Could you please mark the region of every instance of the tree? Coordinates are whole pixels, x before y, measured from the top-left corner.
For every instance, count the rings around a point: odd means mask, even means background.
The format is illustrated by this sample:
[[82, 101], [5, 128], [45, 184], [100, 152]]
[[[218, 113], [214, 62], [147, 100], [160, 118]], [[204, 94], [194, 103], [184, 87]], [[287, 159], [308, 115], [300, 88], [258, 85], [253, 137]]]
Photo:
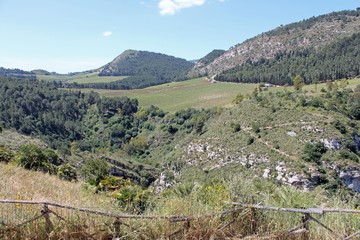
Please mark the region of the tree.
[[92, 185], [97, 186], [101, 180], [105, 179], [109, 174], [109, 170], [110, 168], [106, 160], [101, 158], [93, 158], [86, 160], [80, 171], [82, 178], [87, 182]]
[[304, 84], [304, 80], [303, 79], [300, 75], [296, 75], [293, 81], [294, 89], [297, 91], [301, 91]]

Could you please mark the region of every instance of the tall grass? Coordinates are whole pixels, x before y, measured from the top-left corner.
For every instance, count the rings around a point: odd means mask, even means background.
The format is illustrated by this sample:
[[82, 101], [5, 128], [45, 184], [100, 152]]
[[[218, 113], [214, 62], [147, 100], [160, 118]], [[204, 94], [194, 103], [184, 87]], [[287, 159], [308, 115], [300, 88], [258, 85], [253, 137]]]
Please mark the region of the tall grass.
[[[65, 220], [61, 219], [50, 213], [54, 227], [52, 233], [46, 233], [44, 228], [45, 222], [43, 218], [17, 229], [16, 231], [5, 231], [4, 226], [11, 223], [15, 225], [38, 215], [42, 211], [42, 206], [20, 205], [1, 205], [0, 207], [0, 234], [2, 239], [87, 239], [91, 238], [102, 239], [110, 239], [121, 234], [121, 239], [212, 239], [241, 238], [252, 235], [254, 239], [267, 235], [271, 235], [273, 239], [301, 239], [301, 235], [290, 238], [285, 233], [302, 222], [302, 215], [297, 213], [282, 213], [256, 210], [251, 212], [248, 208], [239, 209], [235, 212], [227, 214], [215, 214], [193, 219], [189, 222], [176, 222], [163, 219], [144, 220], [121, 219], [120, 232], [116, 235], [114, 225], [115, 218], [103, 217], [64, 209], [50, 208]], [[279, 186], [275, 183], [256, 178], [252, 179], [240, 175], [229, 180], [208, 180], [202, 183], [193, 182], [181, 183], [154, 196], [149, 201], [147, 210], [142, 214], [147, 215], [172, 216], [200, 216], [210, 213], [215, 213], [235, 208], [230, 203], [232, 201], [280, 207], [305, 208], [316, 208], [320, 207], [335, 208], [346, 208], [351, 209], [355, 207], [355, 203], [350, 198], [346, 203], [336, 196], [328, 197], [326, 193], [319, 189], [311, 192], [303, 192], [289, 186]], [[55, 177], [40, 173], [26, 170], [9, 165], [0, 164], [0, 173], [3, 178], [0, 184], [0, 199], [17, 199], [58, 202], [69, 205], [100, 209], [115, 212], [120, 212], [120, 208], [115, 208], [111, 199], [83, 188], [80, 183], [73, 183], [60, 180]], [[336, 213], [314, 216], [344, 238], [360, 228], [360, 216]], [[310, 239], [335, 239], [332, 234], [320, 226], [312, 222], [310, 226]]]

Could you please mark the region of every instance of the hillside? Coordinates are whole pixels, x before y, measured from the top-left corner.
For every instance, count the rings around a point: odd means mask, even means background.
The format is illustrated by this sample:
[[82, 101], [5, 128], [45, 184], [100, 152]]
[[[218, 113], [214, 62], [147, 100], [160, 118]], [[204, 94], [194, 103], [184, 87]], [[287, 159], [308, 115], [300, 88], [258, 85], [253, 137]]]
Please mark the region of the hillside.
[[[275, 88], [275, 93], [255, 84], [251, 94], [237, 94], [232, 107], [200, 109], [190, 108], [179, 110], [174, 113], [166, 113], [157, 107], [139, 108], [137, 100], [125, 98], [111, 98], [101, 97], [93, 92], [86, 94], [76, 91], [59, 90], [51, 83], [32, 80], [20, 80], [3, 78], [0, 82], [3, 99], [0, 105], [1, 128], [0, 139], [0, 161], [7, 163], [3, 169], [13, 177], [8, 177], [10, 181], [19, 176], [14, 171], [21, 173], [20, 178], [29, 180], [18, 182], [20, 186], [29, 182], [40, 189], [43, 194], [24, 191], [24, 187], [15, 187], [13, 192], [4, 187], [1, 194], [12, 199], [16, 193], [23, 199], [45, 199], [51, 190], [74, 186], [64, 184], [54, 176], [49, 184], [34, 185], [39, 182], [37, 172], [12, 170], [15, 164], [29, 170], [35, 170], [65, 179], [84, 182], [84, 187], [92, 192], [106, 195], [118, 205], [118, 210], [132, 214], [196, 215], [229, 209], [228, 202], [261, 203], [273, 206], [302, 208], [324, 206], [344, 207], [352, 209], [359, 207], [359, 161], [360, 87], [347, 88], [347, 84], [325, 84], [295, 92], [287, 88]], [[213, 218], [198, 222], [190, 227], [196, 236], [206, 236], [202, 230], [211, 231], [211, 236], [243, 236], [249, 234], [249, 228], [245, 226], [224, 232], [220, 228], [226, 220], [222, 218]], [[144, 239], [158, 239], [177, 230], [173, 225], [163, 228], [158, 224], [130, 221], [129, 224], [141, 224], [147, 228], [140, 233], [127, 227], [124, 231], [130, 239], [145, 235]], [[260, 215], [258, 233], [294, 227], [289, 225], [288, 218], [272, 214]], [[330, 218], [326, 218], [326, 224], [347, 237], [354, 229], [345, 229], [343, 218], [337, 218], [336, 223]], [[68, 192], [64, 191], [64, 195], [54, 194], [50, 200], [68, 202]], [[314, 231], [314, 240], [324, 233]], [[13, 132], [15, 130], [29, 135], [24, 137]], [[31, 140], [37, 136], [44, 141]], [[16, 148], [17, 138], [22, 140]], [[3, 184], [11, 186], [7, 179]]]
[[216, 49], [212, 51], [204, 57], [196, 61], [195, 65], [191, 71], [189, 72], [189, 76], [193, 77], [197, 77], [202, 76], [201, 74], [197, 73], [197, 70], [207, 66], [209, 64], [226, 52], [227, 51], [223, 50]]
[[8, 77], [25, 78], [35, 78], [35, 74], [32, 72], [26, 71], [19, 69], [11, 69], [0, 67], [0, 77]]
[[[32, 80], [1, 79], [4, 100], [0, 106], [2, 128], [15, 128], [20, 133], [39, 137], [51, 147], [56, 148], [64, 154], [63, 159], [71, 153], [73, 161], [83, 162], [85, 157], [77, 158], [87, 152], [98, 152], [98, 155], [83, 155], [92, 158], [101, 156], [114, 166], [112, 170], [115, 175], [126, 177], [145, 186], [153, 182], [161, 169], [173, 170], [173, 176], [178, 176], [179, 180], [191, 178], [191, 174], [200, 170], [195, 176], [200, 180], [204, 169], [215, 175], [231, 166], [232, 170], [228, 170], [228, 175], [241, 171], [247, 172], [248, 164], [255, 164], [254, 171], [259, 176], [266, 173], [276, 178], [279, 174], [279, 166], [286, 169], [283, 182], [288, 183], [293, 176], [305, 188], [326, 183], [325, 188], [339, 188], [341, 184], [341, 174], [353, 176], [351, 181], [356, 181], [359, 143], [357, 125], [360, 118], [359, 109], [359, 88], [352, 89], [344, 89], [347, 85], [334, 83], [331, 87], [327, 85], [328, 90], [322, 89], [319, 95], [313, 92], [309, 94], [293, 93], [287, 91], [265, 94], [258, 88], [250, 95], [250, 99], [241, 101], [246, 96], [240, 93], [236, 101], [240, 103], [234, 107], [227, 109], [218, 108], [202, 110], [196, 110], [190, 108], [167, 114], [157, 107], [139, 109], [137, 100], [125, 98], [101, 98], [94, 92], [87, 94], [72, 91], [66, 92], [59, 90], [45, 83], [40, 84]], [[304, 158], [307, 147], [311, 149], [308, 143], [319, 144], [320, 156]], [[316, 180], [318, 175], [328, 180]], [[331, 169], [335, 165], [337, 170]], [[333, 172], [330, 176], [327, 171]], [[353, 186], [359, 191], [356, 184]]]
[[[117, 57], [111, 62], [100, 68], [99, 76], [128, 76], [128, 77], [116, 83], [110, 84], [117, 89], [123, 89], [142, 88], [154, 85], [175, 81], [179, 81], [187, 79], [187, 72], [192, 68], [194, 64], [186, 60], [163, 54], [145, 51], [127, 50]], [[101, 88], [108, 88], [106, 87], [97, 86]]]
[[263, 60], [259, 62], [248, 62], [237, 67], [228, 70], [216, 76], [215, 79], [220, 81], [237, 82], [248, 82], [253, 83], [266, 82], [281, 85], [287, 84], [292, 85], [294, 76], [298, 75], [302, 76], [304, 83], [323, 82], [330, 80], [335, 80], [344, 78], [351, 79], [360, 75], [360, 70], [358, 66], [360, 65], [360, 51], [359, 47], [360, 41], [360, 34], [358, 33], [349, 37], [345, 37], [318, 50], [310, 48], [305, 50], [300, 50], [289, 53], [279, 53], [274, 60]]
[[299, 51], [318, 51], [327, 46], [338, 41], [343, 38], [352, 36], [355, 33], [359, 33], [360, 23], [359, 11], [342, 11], [311, 18], [300, 22], [289, 24], [261, 34], [242, 43], [236, 45], [227, 51], [208, 65], [193, 69], [198, 75], [207, 75], [212, 76], [233, 68], [247, 63], [260, 64], [264, 61], [274, 59], [279, 56], [293, 53]]

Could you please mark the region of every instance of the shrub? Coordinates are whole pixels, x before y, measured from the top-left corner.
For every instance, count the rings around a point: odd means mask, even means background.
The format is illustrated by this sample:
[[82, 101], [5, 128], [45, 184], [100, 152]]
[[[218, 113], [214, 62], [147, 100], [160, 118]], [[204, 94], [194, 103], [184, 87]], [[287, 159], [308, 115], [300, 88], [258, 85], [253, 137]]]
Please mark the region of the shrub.
[[113, 196], [118, 200], [119, 206], [123, 208], [127, 211], [132, 213], [139, 214], [143, 213], [146, 209], [148, 204], [148, 200], [151, 194], [150, 190], [144, 190], [139, 186], [132, 184], [125, 186], [118, 191], [114, 192]]
[[340, 131], [340, 133], [345, 134], [347, 133], [347, 130], [345, 124], [344, 124], [339, 120], [337, 119], [332, 122], [331, 123], [334, 127]]
[[345, 159], [349, 159], [355, 162], [359, 162], [359, 158], [356, 154], [345, 149], [341, 149], [339, 152], [339, 154], [340, 158]]
[[147, 139], [143, 136], [139, 136], [136, 138], [131, 138], [131, 139], [128, 144], [125, 145], [124, 148], [126, 152], [130, 155], [135, 154], [142, 155], [146, 150], [148, 148], [148, 144]]
[[106, 160], [105, 159], [97, 158], [91, 158], [87, 160], [86, 159], [85, 163], [80, 170], [81, 176], [85, 181], [92, 185], [97, 186], [101, 180], [102, 180], [108, 177], [110, 168]]
[[257, 122], [253, 122], [252, 124], [252, 128], [255, 133], [259, 133], [260, 131], [260, 124]]
[[77, 173], [75, 167], [69, 164], [63, 164], [59, 166], [57, 170], [57, 174], [60, 179], [65, 180], [72, 181], [77, 179]]
[[245, 98], [243, 94], [239, 93], [236, 97], [232, 102], [235, 104], [240, 104], [244, 99]]
[[129, 179], [125, 180], [121, 177], [111, 176], [100, 181], [99, 184], [98, 189], [102, 191], [112, 191], [119, 190], [124, 187], [129, 186], [131, 183]]
[[4, 146], [0, 146], [0, 161], [5, 162], [10, 162], [13, 158], [14, 156], [12, 150]]
[[314, 144], [310, 143], [306, 143], [303, 151], [303, 155], [302, 157], [305, 161], [310, 162], [320, 163], [320, 160], [323, 154], [326, 153], [327, 150], [323, 143], [319, 142], [318, 142]]
[[46, 156], [42, 151], [41, 148], [33, 144], [30, 144], [26, 145], [22, 145], [19, 150], [16, 154], [14, 160], [18, 165], [24, 167], [25, 169], [29, 169], [39, 171], [54, 173], [56, 172], [55, 167], [51, 164]]
[[232, 127], [234, 133], [239, 132], [241, 129], [241, 127], [239, 123], [231, 123], [231, 127]]

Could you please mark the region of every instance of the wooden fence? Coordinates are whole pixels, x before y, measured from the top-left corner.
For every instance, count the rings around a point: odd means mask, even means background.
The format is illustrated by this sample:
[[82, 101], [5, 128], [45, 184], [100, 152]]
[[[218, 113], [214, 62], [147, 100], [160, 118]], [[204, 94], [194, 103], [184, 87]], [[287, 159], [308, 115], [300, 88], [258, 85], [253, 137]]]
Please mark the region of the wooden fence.
[[[18, 209], [22, 209], [26, 206], [26, 211], [20, 217], [14, 213], [9, 213], [10, 207], [5, 207], [6, 213], [4, 215], [4, 210], [0, 211], [0, 240], [10, 232], [16, 232], [20, 229], [35, 222], [41, 221], [42, 227], [48, 239], [52, 235], [53, 231], [59, 230], [54, 228], [54, 219], [64, 222], [68, 221], [63, 213], [58, 212], [62, 210], [72, 211], [85, 214], [89, 219], [93, 216], [100, 216], [111, 220], [111, 238], [120, 238], [122, 233], [122, 227], [131, 228], [129, 224], [123, 221], [127, 219], [136, 219], [142, 221], [160, 219], [173, 223], [183, 222], [182, 226], [165, 237], [166, 239], [181, 238], [186, 238], [186, 232], [190, 230], [192, 222], [201, 219], [210, 219], [216, 216], [235, 215], [238, 213], [245, 211], [250, 218], [249, 224], [250, 234], [236, 239], [280, 239], [274, 235], [259, 236], [257, 230], [258, 224], [256, 215], [260, 212], [269, 211], [300, 214], [301, 218], [299, 220], [300, 224], [288, 230], [281, 233], [282, 238], [287, 240], [289, 236], [300, 235], [302, 239], [310, 239], [310, 230], [309, 223], [311, 222], [318, 225], [333, 236], [333, 239], [338, 239], [347, 240], [360, 236], [360, 231], [357, 231], [347, 236], [342, 236], [318, 220], [315, 216], [321, 216], [329, 213], [360, 214], [360, 210], [321, 208], [310, 208], [306, 209], [290, 208], [282, 208], [259, 205], [237, 203], [235, 202], [229, 203], [233, 206], [230, 210], [209, 213], [201, 215], [191, 216], [180, 216], [176, 215], [172, 216], [162, 215], [143, 215], [117, 214], [110, 212], [101, 211], [85, 208], [74, 207], [57, 203], [37, 201], [0, 200], [0, 206], [8, 205], [13, 207], [15, 213]], [[236, 217], [234, 219], [221, 228], [225, 228], [236, 222]], [[34, 213], [29, 217], [29, 212]], [[26, 214], [27, 219], [23, 218]], [[8, 218], [19, 218], [17, 219], [10, 219]]]

